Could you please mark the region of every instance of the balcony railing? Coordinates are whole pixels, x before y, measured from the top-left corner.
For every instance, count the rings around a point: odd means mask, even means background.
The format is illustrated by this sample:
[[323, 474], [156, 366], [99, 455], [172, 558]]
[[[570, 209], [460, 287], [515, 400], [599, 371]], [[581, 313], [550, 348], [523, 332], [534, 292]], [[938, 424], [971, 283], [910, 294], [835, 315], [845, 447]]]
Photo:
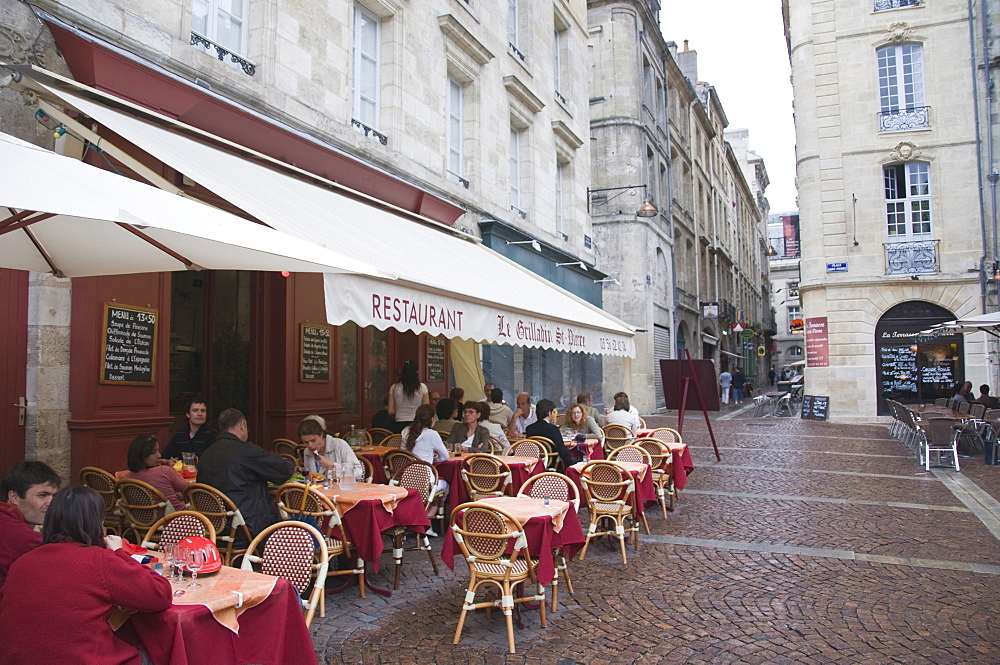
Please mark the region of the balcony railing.
[[524, 63], [526, 59], [524, 54], [514, 44], [509, 42], [508, 44], [510, 52], [515, 55]]
[[882, 11], [907, 7], [918, 6], [922, 4], [922, 0], [874, 0], [873, 10], [877, 12]]
[[906, 131], [917, 129], [929, 128], [929, 106], [879, 112], [879, 133]]
[[383, 134], [359, 121], [356, 119], [352, 118], [351, 125], [359, 131], [363, 132], [366, 137], [370, 136], [378, 140], [383, 146], [387, 145], [388, 135]]
[[216, 55], [219, 61], [224, 61], [225, 57], [229, 55], [231, 62], [240, 66], [243, 71], [248, 75], [252, 76], [255, 74], [256, 64], [231, 52], [226, 48], [216, 43], [204, 36], [194, 31], [191, 31], [189, 45], [202, 47], [209, 52], [214, 49]]
[[934, 274], [939, 272], [939, 240], [920, 241], [889, 243], [884, 243], [886, 258], [886, 275], [909, 275]]

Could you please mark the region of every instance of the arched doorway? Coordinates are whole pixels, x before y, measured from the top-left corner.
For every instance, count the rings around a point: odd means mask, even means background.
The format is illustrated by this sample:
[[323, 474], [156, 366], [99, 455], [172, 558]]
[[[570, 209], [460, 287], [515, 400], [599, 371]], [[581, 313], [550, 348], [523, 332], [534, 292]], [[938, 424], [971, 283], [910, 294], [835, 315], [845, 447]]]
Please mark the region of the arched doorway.
[[921, 336], [920, 332], [935, 324], [955, 319], [954, 314], [941, 306], [923, 301], [908, 301], [896, 305], [885, 312], [875, 327], [875, 357], [878, 403], [878, 414], [883, 415], [888, 413], [885, 407], [885, 399], [893, 399], [903, 403], [931, 402], [938, 397], [948, 397], [955, 383], [964, 380], [964, 342], [962, 334], [935, 337]]

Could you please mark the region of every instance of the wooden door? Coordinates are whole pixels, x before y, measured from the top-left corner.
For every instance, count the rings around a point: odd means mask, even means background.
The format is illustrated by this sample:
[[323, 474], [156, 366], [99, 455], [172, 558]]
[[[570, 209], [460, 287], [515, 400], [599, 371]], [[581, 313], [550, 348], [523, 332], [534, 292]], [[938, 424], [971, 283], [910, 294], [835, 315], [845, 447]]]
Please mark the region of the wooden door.
[[29, 272], [5, 269], [0, 269], [0, 312], [5, 313], [0, 319], [0, 474], [4, 473], [10, 466], [24, 458], [25, 450], [25, 432], [24, 419], [27, 410], [16, 405], [27, 403], [26, 384], [28, 287]]

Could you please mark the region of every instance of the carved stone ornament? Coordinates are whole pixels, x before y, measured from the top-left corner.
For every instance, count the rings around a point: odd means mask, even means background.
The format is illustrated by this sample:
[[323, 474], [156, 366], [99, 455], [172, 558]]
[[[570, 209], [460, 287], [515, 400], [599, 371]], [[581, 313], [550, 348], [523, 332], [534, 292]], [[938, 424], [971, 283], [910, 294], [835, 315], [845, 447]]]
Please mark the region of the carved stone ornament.
[[28, 43], [29, 43], [25, 36], [15, 31], [11, 26], [0, 25], [0, 60], [7, 62], [24, 62]]
[[915, 160], [922, 155], [922, 151], [916, 147], [913, 143], [907, 142], [901, 142], [894, 148], [890, 154], [890, 161], [895, 162], [903, 162]]
[[912, 40], [913, 31], [908, 26], [907, 22], [898, 22], [890, 25], [888, 29], [888, 33], [886, 42], [892, 44], [902, 43]]

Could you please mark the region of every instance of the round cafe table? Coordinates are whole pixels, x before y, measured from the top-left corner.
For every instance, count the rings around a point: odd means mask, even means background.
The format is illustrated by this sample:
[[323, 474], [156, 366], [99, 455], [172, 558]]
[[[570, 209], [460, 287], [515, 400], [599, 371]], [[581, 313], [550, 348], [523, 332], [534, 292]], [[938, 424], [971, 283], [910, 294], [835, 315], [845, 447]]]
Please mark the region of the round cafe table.
[[[436, 465], [440, 477], [449, 482], [449, 490], [448, 499], [450, 507], [455, 507], [469, 500], [467, 492], [461, 474], [462, 461], [470, 453], [462, 453], [461, 456], [453, 457]], [[496, 458], [507, 464], [511, 471], [512, 480], [509, 495], [516, 495], [517, 491], [530, 476], [542, 473], [545, 469], [544, 460], [528, 457], [500, 456]]]

